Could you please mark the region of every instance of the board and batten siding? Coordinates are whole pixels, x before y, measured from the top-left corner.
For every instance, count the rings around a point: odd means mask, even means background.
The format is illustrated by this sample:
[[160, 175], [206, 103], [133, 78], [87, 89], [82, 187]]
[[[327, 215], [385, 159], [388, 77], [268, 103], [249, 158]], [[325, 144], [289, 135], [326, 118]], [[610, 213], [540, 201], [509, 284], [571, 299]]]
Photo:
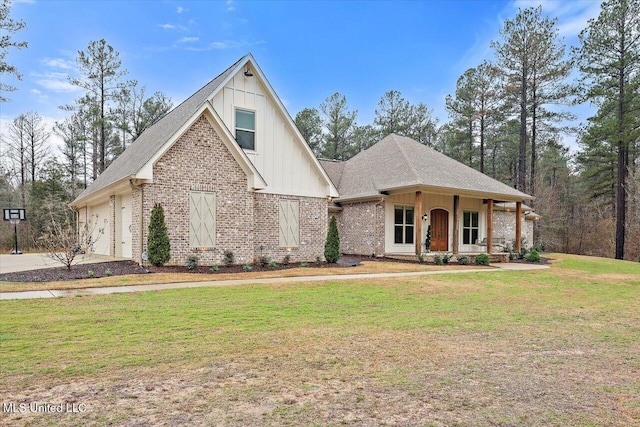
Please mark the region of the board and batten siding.
[[255, 112], [256, 128], [255, 150], [244, 150], [247, 155], [268, 185], [262, 192], [274, 194], [285, 194], [315, 197], [325, 197], [328, 193], [328, 189], [320, 173], [316, 168], [299, 140], [270, 98], [266, 89], [258, 82], [256, 77], [245, 77], [240, 70], [212, 100], [212, 105], [232, 134], [235, 135], [235, 109], [240, 108]]

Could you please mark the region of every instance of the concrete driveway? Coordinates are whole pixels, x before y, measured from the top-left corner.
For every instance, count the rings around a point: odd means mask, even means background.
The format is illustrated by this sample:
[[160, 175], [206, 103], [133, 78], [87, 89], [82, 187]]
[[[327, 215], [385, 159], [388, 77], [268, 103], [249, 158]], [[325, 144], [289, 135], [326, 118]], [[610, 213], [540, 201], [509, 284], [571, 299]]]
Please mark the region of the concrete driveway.
[[[36, 253], [27, 253], [29, 254], [15, 255], [4, 254], [0, 255], [0, 273], [6, 273], [24, 271], [47, 268], [58, 267], [62, 267], [62, 264], [42, 254]], [[79, 256], [77, 259], [79, 264], [86, 264], [113, 261], [118, 259], [109, 256], [92, 254], [87, 256]]]

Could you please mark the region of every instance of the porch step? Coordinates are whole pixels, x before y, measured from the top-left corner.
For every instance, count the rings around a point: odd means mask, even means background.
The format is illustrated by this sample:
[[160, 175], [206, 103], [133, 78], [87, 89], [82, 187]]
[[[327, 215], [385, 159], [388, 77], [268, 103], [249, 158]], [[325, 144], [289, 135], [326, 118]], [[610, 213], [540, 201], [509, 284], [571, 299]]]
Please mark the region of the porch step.
[[[509, 263], [509, 253], [494, 253], [489, 256], [491, 263]], [[385, 254], [384, 256], [387, 258], [408, 261], [417, 261], [417, 256], [408, 254]], [[445, 252], [441, 253], [435, 253], [431, 252], [423, 254], [425, 262], [433, 262], [434, 256], [439, 254], [441, 257], [446, 254]], [[468, 253], [458, 254], [460, 255], [469, 256], [469, 264], [473, 264], [475, 260], [475, 256], [481, 254], [480, 253]], [[450, 262], [457, 263], [457, 257], [454, 255]]]

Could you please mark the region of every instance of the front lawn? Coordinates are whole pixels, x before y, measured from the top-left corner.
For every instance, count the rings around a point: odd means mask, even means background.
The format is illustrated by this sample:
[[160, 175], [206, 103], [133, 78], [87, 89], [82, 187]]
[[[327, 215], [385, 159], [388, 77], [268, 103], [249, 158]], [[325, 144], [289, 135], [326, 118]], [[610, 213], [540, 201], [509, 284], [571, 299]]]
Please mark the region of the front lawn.
[[560, 255], [549, 270], [454, 274], [393, 279], [191, 289], [59, 299], [0, 302], [0, 393], [3, 402], [85, 403], [85, 413], [65, 414], [3, 414], [0, 425], [92, 424], [179, 425], [382, 425], [640, 425], [640, 264], [608, 260]]

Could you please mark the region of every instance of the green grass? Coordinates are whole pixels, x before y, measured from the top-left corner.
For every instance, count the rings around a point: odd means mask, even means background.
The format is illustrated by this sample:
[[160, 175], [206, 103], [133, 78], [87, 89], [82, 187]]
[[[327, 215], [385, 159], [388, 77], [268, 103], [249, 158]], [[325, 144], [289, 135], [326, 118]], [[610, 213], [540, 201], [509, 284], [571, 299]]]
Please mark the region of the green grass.
[[[350, 404], [363, 408], [381, 404], [370, 388], [384, 390], [388, 397], [429, 396], [451, 415], [444, 424], [467, 424], [466, 413], [485, 416], [479, 425], [514, 422], [527, 424], [545, 419], [549, 424], [578, 423], [623, 424], [640, 417], [640, 389], [638, 353], [640, 290], [635, 274], [640, 274], [638, 264], [563, 255], [550, 271], [471, 273], [413, 278], [265, 286], [214, 287], [48, 300], [1, 301], [2, 324], [0, 332], [0, 390], [16, 393], [23, 388], [84, 381], [109, 383], [124, 375], [140, 381], [150, 378], [189, 377], [195, 384], [207, 384], [208, 378], [191, 379], [191, 372], [237, 363], [241, 372], [256, 370], [255, 378], [287, 378], [300, 395], [319, 393], [334, 381], [356, 388]], [[299, 397], [275, 401], [269, 419], [307, 424], [318, 421], [317, 407]], [[229, 385], [225, 392], [246, 404], [277, 392], [267, 386], [238, 385]], [[609, 412], [595, 404], [577, 409], [582, 399], [589, 402], [604, 398], [621, 403], [618, 412]], [[506, 409], [514, 392], [522, 406], [512, 415]], [[556, 393], [571, 396], [566, 408]], [[387, 409], [392, 413], [400, 409], [391, 400]], [[629, 378], [625, 384], [615, 379], [618, 373]], [[529, 389], [542, 393], [540, 398], [529, 397]], [[611, 279], [610, 273], [629, 275]], [[355, 387], [366, 379], [367, 386]], [[475, 383], [483, 392], [473, 391]], [[575, 274], [576, 269], [590, 274]]]

